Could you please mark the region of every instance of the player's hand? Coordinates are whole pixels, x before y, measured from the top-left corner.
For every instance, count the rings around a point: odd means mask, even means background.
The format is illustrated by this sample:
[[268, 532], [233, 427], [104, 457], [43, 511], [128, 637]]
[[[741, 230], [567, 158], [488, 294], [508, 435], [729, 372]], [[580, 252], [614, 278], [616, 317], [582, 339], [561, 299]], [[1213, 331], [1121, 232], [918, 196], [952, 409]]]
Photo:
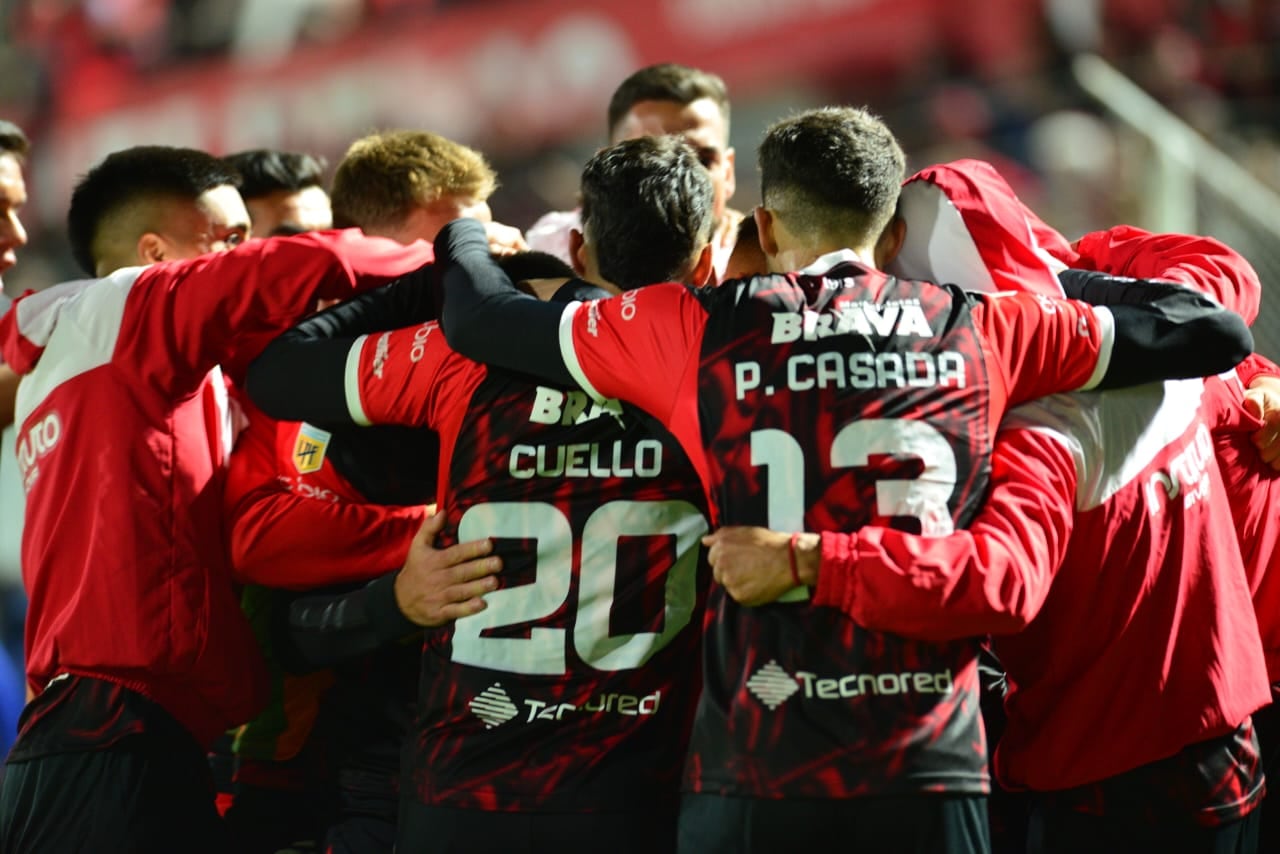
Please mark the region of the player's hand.
[[[790, 535], [759, 527], [745, 527], [729, 526], [703, 537], [702, 543], [710, 548], [708, 556], [715, 580], [740, 604], [754, 606], [770, 603], [797, 586], [791, 570]], [[796, 550], [797, 572], [803, 584], [816, 584], [819, 537], [815, 534], [803, 534], [799, 539]]]
[[495, 255], [505, 256], [528, 250], [529, 248], [521, 231], [514, 227], [494, 222], [486, 222], [484, 225], [491, 253]]
[[483, 595], [499, 587], [495, 574], [501, 570], [501, 559], [491, 555], [494, 543], [488, 538], [461, 543], [444, 549], [435, 549], [434, 542], [444, 525], [444, 514], [438, 513], [427, 518], [413, 540], [404, 566], [395, 578], [395, 593], [398, 607], [410, 621], [425, 627], [436, 627], [476, 613], [486, 608]]
[[1280, 377], [1261, 375], [1253, 380], [1244, 395], [1244, 406], [1247, 411], [1263, 422], [1263, 426], [1254, 434], [1253, 439], [1263, 460], [1276, 469], [1280, 471]]

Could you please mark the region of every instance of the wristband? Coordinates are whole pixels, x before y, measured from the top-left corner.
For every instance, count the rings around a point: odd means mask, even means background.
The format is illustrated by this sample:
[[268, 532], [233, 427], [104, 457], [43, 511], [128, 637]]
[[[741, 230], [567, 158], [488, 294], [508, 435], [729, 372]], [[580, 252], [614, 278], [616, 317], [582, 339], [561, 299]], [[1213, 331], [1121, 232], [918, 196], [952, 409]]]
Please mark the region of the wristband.
[[803, 586], [798, 573], [796, 554], [796, 544], [801, 532], [795, 532], [790, 537], [788, 550], [789, 558], [790, 572], [794, 583], [797, 587]]

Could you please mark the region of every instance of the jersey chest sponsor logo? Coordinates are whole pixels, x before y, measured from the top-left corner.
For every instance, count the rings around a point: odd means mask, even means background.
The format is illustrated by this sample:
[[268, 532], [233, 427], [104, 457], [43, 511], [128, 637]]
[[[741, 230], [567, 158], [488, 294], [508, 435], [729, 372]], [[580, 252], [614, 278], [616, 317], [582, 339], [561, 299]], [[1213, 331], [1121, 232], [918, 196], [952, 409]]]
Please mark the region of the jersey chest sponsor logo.
[[293, 448], [292, 458], [295, 469], [302, 474], [307, 474], [319, 471], [323, 464], [326, 451], [331, 438], [331, 433], [305, 423], [300, 426]]
[[1211, 483], [1208, 468], [1213, 459], [1213, 444], [1209, 429], [1203, 424], [1199, 424], [1195, 434], [1170, 462], [1166, 468], [1155, 472], [1149, 477], [1146, 486], [1149, 512], [1152, 516], [1161, 514], [1167, 505], [1181, 497], [1184, 510], [1209, 497]]
[[918, 300], [907, 299], [878, 303], [866, 301], [848, 301], [835, 306], [832, 311], [821, 313], [805, 310], [799, 314], [792, 312], [774, 312], [771, 343], [787, 343], [799, 340], [813, 341], [837, 335], [859, 335], [885, 338], [890, 336], [926, 338], [933, 337], [934, 333]]
[[584, 392], [577, 390], [564, 391], [540, 386], [535, 389], [535, 395], [529, 418], [530, 423], [566, 426], [583, 423], [608, 415], [622, 422], [622, 405], [617, 399], [609, 399], [597, 404]]
[[53, 451], [60, 439], [63, 431], [61, 420], [56, 412], [50, 412], [30, 425], [18, 438], [16, 452], [24, 490], [29, 491], [40, 474], [39, 461]]
[[922, 671], [908, 671], [873, 674], [863, 673], [823, 676], [813, 672], [799, 671], [792, 675], [772, 659], [756, 671], [746, 682], [747, 690], [772, 711], [799, 692], [804, 699], [822, 701], [872, 697], [913, 693], [924, 694], [950, 694], [954, 687], [950, 669], [937, 673]]
[[612, 714], [626, 716], [647, 716], [656, 714], [661, 704], [661, 690], [645, 695], [618, 693], [603, 693], [579, 705], [563, 702], [544, 701], [527, 697], [517, 706], [501, 682], [495, 682], [469, 702], [468, 707], [489, 729], [514, 721], [518, 723], [532, 723], [539, 720], [559, 721], [579, 715], [590, 714]]
[[278, 476], [277, 481], [288, 490], [304, 497], [335, 503], [339, 503], [342, 499], [329, 488], [312, 485], [299, 476]]

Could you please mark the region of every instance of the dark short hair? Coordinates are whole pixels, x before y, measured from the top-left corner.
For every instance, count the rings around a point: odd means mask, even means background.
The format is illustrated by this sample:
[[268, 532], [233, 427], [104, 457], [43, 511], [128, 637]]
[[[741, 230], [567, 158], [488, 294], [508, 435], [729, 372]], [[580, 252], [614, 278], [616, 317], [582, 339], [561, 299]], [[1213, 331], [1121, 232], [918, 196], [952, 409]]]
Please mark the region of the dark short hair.
[[191, 202], [215, 187], [239, 184], [239, 174], [221, 159], [199, 150], [162, 146], [139, 146], [112, 153], [81, 178], [74, 188], [68, 215], [68, 232], [75, 260], [90, 276], [96, 272], [95, 245], [114, 219], [127, 208], [142, 202], [171, 198]]
[[685, 271], [695, 251], [708, 242], [711, 233], [713, 188], [708, 174], [699, 161], [695, 149], [678, 136], [640, 137], [602, 149], [586, 164], [581, 181], [583, 231], [592, 244], [601, 275], [623, 290], [677, 279]]
[[251, 149], [227, 155], [222, 159], [241, 176], [240, 193], [245, 200], [254, 199], [279, 191], [297, 192], [312, 187], [323, 187], [322, 178], [327, 163], [324, 159], [310, 154], [269, 149]]
[[15, 155], [19, 160], [24, 160], [29, 151], [29, 141], [20, 127], [8, 121], [0, 119], [0, 153], [7, 153]]
[[825, 106], [776, 123], [768, 129], [758, 151], [763, 204], [782, 213], [793, 232], [823, 234], [837, 233], [861, 238], [877, 236], [893, 216], [905, 170], [905, 155], [893, 134], [879, 118], [865, 109]]
[[662, 63], [643, 68], [633, 73], [618, 86], [610, 100], [607, 117], [609, 138], [621, 120], [637, 103], [648, 100], [667, 101], [685, 105], [707, 97], [717, 104], [724, 120], [726, 136], [728, 134], [730, 117], [730, 104], [725, 83], [719, 76], [702, 70], [674, 63]]

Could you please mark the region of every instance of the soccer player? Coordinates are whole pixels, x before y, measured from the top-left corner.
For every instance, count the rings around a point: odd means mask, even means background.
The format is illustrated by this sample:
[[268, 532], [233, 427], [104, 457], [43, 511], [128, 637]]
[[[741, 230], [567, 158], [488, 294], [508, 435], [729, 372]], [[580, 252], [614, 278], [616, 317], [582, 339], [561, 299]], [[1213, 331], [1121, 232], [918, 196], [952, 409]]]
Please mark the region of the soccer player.
[[[1049, 398], [1020, 407], [1007, 418], [993, 456], [993, 486], [987, 504], [968, 530], [933, 539], [877, 527], [799, 537], [745, 529], [722, 529], [712, 536], [712, 564], [734, 598], [767, 601], [769, 589], [785, 589], [790, 564], [816, 589], [815, 601], [844, 610], [861, 626], [936, 641], [996, 631], [994, 648], [1008, 672], [1007, 728], [994, 756], [997, 773], [1004, 785], [1037, 793], [1028, 848], [1034, 852], [1138, 850], [1254, 851], [1263, 780], [1250, 717], [1269, 697], [1257, 624], [1246, 617], [1251, 608], [1240, 552], [1231, 535], [1230, 508], [1209, 435], [1243, 413], [1219, 377], [1157, 383], [1136, 389]], [[907, 223], [908, 232], [952, 250], [933, 254], [935, 277], [964, 282], [964, 244], [987, 259], [977, 287], [992, 278], [1048, 291], [1059, 286], [1049, 266], [1062, 262], [1027, 245], [1030, 233], [1058, 251], [1073, 250], [1025, 208], [987, 163], [964, 161], [928, 168], [910, 181], [947, 202], [925, 207], [959, 214]], [[1258, 279], [1245, 260], [1211, 238], [1152, 234], [1125, 226], [1088, 235], [1077, 243], [1083, 265], [1206, 283], [1230, 305], [1249, 306]], [[1125, 286], [1112, 284], [1113, 298], [1123, 298]]]
[[[369, 430], [327, 419], [323, 425], [294, 421], [275, 422], [254, 409], [260, 428], [276, 431], [252, 458], [237, 452], [232, 461], [231, 490], [239, 492], [231, 513], [232, 549], [237, 569], [261, 584], [302, 592], [367, 581], [400, 566], [427, 505], [435, 502], [439, 442], [435, 432], [418, 427], [384, 426]], [[349, 652], [339, 660], [326, 659], [333, 669], [289, 678], [328, 688], [321, 705], [321, 746], [339, 781], [336, 811], [308, 796], [320, 776], [301, 760], [294, 760], [298, 811], [305, 817], [321, 808], [326, 814], [326, 848], [336, 852], [390, 851], [395, 842], [400, 749], [412, 722], [422, 638], [395, 638], [393, 625], [389, 642], [363, 656]], [[487, 200], [499, 183], [495, 172], [480, 152], [435, 134], [415, 131], [394, 131], [369, 135], [353, 143], [337, 167], [334, 182], [335, 215], [340, 223], [404, 243], [434, 239], [441, 225], [462, 213], [484, 220], [493, 251], [506, 251], [524, 245], [518, 231], [492, 222]], [[392, 316], [387, 327], [408, 323], [408, 316]], [[404, 291], [416, 291], [419, 281], [404, 282]], [[269, 721], [280, 722], [280, 710], [272, 708]], [[279, 755], [281, 745], [260, 744]]]
[[[726, 86], [719, 76], [702, 70], [674, 63], [661, 63], [640, 69], [624, 80], [613, 93], [607, 111], [608, 140], [611, 145], [624, 140], [651, 135], [679, 135], [694, 146], [711, 179], [714, 190], [713, 265], [717, 278], [724, 273], [733, 249], [742, 213], [727, 206], [736, 188], [735, 151], [729, 144], [730, 103]], [[581, 230], [580, 210], [548, 213], [528, 229], [529, 247], [549, 252], [572, 264], [571, 233]]]
[[[581, 390], [536, 383], [519, 374], [487, 368], [451, 352], [435, 322], [352, 338], [358, 308], [384, 294], [377, 292], [308, 322], [274, 342], [252, 368], [249, 390], [278, 417], [426, 425], [439, 431], [443, 448], [441, 506], [458, 538], [499, 537], [503, 587], [488, 591], [451, 629], [429, 633], [422, 665], [419, 722], [407, 752], [414, 791], [401, 816], [400, 848], [448, 851], [585, 850], [596, 845], [623, 852], [669, 851], [675, 844], [678, 785], [697, 694], [701, 617], [709, 579], [697, 541], [707, 527], [705, 503], [696, 475], [672, 436], [641, 413], [613, 402], [591, 403]], [[582, 183], [585, 242], [573, 253], [587, 279], [613, 292], [657, 279], [702, 282], [710, 276], [711, 183], [690, 146], [664, 136], [600, 153], [585, 167]], [[602, 257], [594, 247], [621, 241], [632, 250]], [[338, 335], [334, 340], [312, 338], [317, 329]], [[583, 281], [564, 286], [582, 297]]]
[[324, 159], [304, 153], [262, 149], [251, 149], [227, 155], [223, 158], [241, 177], [239, 190], [251, 218], [251, 236], [257, 238], [294, 234], [331, 228], [333, 221], [330, 201], [323, 185]]
[[219, 850], [223, 838], [214, 807], [204, 750], [218, 733], [249, 718], [264, 701], [261, 658], [232, 589], [222, 532], [221, 483], [232, 438], [219, 364], [234, 379], [266, 341], [310, 310], [316, 299], [348, 296], [411, 271], [432, 258], [428, 245], [405, 247], [348, 232], [307, 235], [240, 246], [249, 232], [248, 214], [235, 188], [236, 174], [209, 154], [188, 149], [140, 146], [111, 154], [76, 184], [68, 220], [74, 255], [91, 277], [20, 298], [0, 322], [0, 346], [8, 363], [25, 376], [18, 399], [19, 459], [28, 496], [22, 562], [31, 604], [26, 628], [28, 685], [37, 696], [27, 705], [0, 791], [0, 848], [22, 852]]
[[[448, 290], [442, 322], [451, 344], [466, 355], [562, 382], [573, 378], [596, 399], [619, 396], [659, 419], [680, 439], [709, 492], [719, 522], [797, 531], [816, 523], [845, 531], [894, 517], [926, 534], [946, 533], [973, 517], [986, 486], [992, 436], [1006, 407], [1054, 391], [1131, 384], [1169, 373], [1224, 369], [1248, 353], [1250, 336], [1210, 301], [1175, 286], [1152, 286], [1150, 305], [1103, 308], [1020, 295], [983, 299], [951, 287], [892, 279], [879, 271], [901, 241], [901, 229], [889, 228], [903, 175], [903, 155], [882, 122], [862, 110], [828, 107], [771, 127], [760, 148], [764, 205], [758, 211], [761, 241], [773, 270], [800, 270], [699, 291], [667, 284], [561, 310], [520, 296], [496, 273], [476, 226], [451, 224], [437, 242]], [[974, 851], [986, 848], [986, 761], [977, 709], [975, 643], [924, 644], [861, 629], [835, 609], [812, 607], [808, 588], [797, 581], [777, 605], [748, 610], [714, 589], [704, 647], [704, 688], [692, 738], [681, 821], [681, 848], [690, 851], [763, 851], [842, 838], [850, 843], [906, 851]], [[1173, 310], [1202, 321], [1179, 326], [1166, 315]], [[1188, 355], [1203, 335], [1215, 344]]]

